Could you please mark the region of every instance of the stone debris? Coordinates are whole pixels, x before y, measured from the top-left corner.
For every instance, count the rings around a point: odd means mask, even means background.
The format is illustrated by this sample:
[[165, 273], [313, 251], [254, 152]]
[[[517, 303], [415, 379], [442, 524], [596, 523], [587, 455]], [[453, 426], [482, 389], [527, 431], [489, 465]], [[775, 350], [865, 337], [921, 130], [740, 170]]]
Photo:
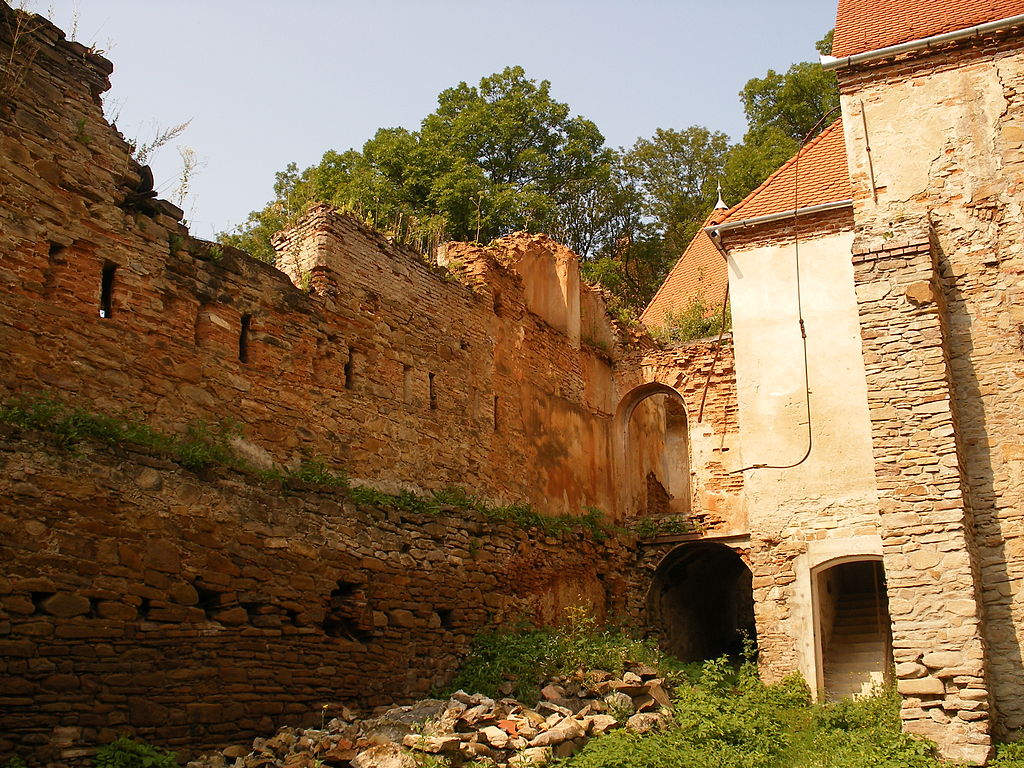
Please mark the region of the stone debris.
[[424, 699], [412, 705], [396, 707], [362, 719], [347, 708], [320, 728], [283, 727], [273, 737], [254, 739], [251, 750], [237, 744], [189, 763], [187, 768], [414, 768], [423, 762], [416, 754], [440, 756], [457, 765], [478, 760], [498, 768], [536, 766], [574, 754], [590, 739], [622, 726], [640, 735], [658, 729], [668, 715], [670, 704], [665, 682], [652, 667], [633, 664], [620, 680], [599, 669], [585, 675], [583, 682], [554, 678], [541, 688], [539, 704], [532, 708], [508, 696], [499, 700], [458, 690], [448, 700]]

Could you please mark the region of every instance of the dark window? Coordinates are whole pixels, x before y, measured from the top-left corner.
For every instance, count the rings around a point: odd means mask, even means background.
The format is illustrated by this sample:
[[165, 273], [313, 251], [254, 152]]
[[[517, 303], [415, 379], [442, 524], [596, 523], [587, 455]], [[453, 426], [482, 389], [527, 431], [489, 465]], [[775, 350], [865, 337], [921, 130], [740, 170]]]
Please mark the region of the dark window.
[[249, 337], [252, 319], [252, 314], [246, 314], [241, 317], [238, 351], [238, 357], [240, 362], [247, 363], [249, 359]]
[[102, 318], [110, 318], [112, 315], [112, 294], [115, 272], [118, 266], [108, 262], [103, 267], [101, 277], [101, 291], [99, 315]]
[[344, 367], [344, 384], [345, 388], [350, 390], [354, 388], [355, 380], [354, 363], [355, 351], [352, 347], [348, 347], [348, 357]]

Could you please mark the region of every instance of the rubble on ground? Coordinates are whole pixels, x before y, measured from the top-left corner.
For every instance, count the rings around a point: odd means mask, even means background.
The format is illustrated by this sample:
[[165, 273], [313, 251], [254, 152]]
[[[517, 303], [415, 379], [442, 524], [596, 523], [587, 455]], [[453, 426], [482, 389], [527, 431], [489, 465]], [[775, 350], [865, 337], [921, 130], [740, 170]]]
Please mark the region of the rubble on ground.
[[579, 676], [580, 680], [550, 679], [541, 690], [538, 705], [530, 707], [512, 698], [495, 699], [458, 690], [448, 699], [427, 699], [362, 718], [346, 708], [319, 728], [282, 727], [274, 737], [255, 739], [249, 752], [245, 746], [233, 746], [189, 763], [189, 768], [418, 768], [430, 755], [446, 759], [452, 766], [475, 761], [499, 768], [544, 764], [552, 759], [568, 757], [583, 747], [589, 739], [621, 726], [642, 734], [658, 728], [670, 708], [666, 683], [651, 666], [632, 664], [620, 679], [596, 669]]

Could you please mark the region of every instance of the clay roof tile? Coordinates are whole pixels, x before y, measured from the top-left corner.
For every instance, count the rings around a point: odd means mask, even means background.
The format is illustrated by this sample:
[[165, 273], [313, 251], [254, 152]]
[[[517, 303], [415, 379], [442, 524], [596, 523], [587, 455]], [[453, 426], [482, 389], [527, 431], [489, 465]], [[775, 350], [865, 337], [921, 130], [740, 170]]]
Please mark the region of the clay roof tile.
[[920, 0], [839, 0], [832, 53], [836, 57], [844, 57], [926, 37], [964, 29], [975, 25], [1024, 14], [1024, 0]]
[[723, 221], [732, 222], [827, 203], [850, 199], [852, 193], [849, 179], [842, 122], [841, 117], [809, 142], [796, 154], [738, 204], [730, 209]]
[[727, 267], [725, 260], [703, 228], [720, 222], [727, 212], [716, 208], [708, 217], [672, 269], [666, 279], [641, 316], [641, 321], [649, 328], [660, 327], [664, 322], [665, 314], [679, 312], [687, 308], [695, 298], [700, 298], [710, 311], [719, 309], [723, 300], [728, 280]]

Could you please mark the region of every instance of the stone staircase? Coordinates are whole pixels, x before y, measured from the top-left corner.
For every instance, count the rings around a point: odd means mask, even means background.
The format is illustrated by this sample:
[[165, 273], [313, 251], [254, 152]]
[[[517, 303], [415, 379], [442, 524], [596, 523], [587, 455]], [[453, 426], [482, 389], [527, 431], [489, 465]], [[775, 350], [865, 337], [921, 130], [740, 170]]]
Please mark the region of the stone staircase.
[[827, 699], [831, 700], [868, 694], [875, 688], [884, 685], [891, 663], [888, 620], [885, 604], [877, 605], [875, 593], [870, 591], [859, 593], [845, 593], [837, 608], [832, 633], [825, 654], [824, 680]]

